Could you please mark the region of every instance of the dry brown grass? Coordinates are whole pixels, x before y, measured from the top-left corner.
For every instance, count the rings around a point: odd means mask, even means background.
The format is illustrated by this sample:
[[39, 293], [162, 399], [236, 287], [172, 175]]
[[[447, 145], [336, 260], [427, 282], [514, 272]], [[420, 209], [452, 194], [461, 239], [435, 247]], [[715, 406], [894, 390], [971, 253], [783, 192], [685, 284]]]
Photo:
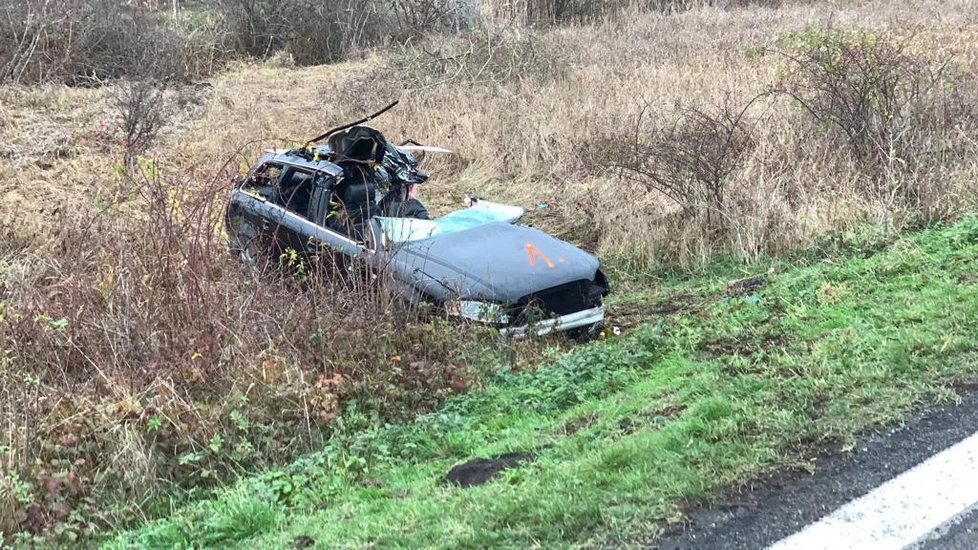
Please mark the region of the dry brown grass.
[[222, 203], [227, 187], [227, 165], [221, 162], [166, 178], [144, 159], [121, 180], [132, 186], [129, 202], [140, 205], [57, 214], [48, 235], [29, 235], [9, 225], [0, 252], [3, 279], [0, 288], [0, 417], [6, 421], [0, 434], [5, 486], [23, 488], [4, 492], [0, 523], [4, 532], [39, 531], [55, 526], [84, 535], [92, 525], [109, 525], [152, 510], [155, 497], [204, 487], [245, 468], [278, 463], [320, 443], [348, 400], [388, 421], [432, 406], [448, 393], [461, 391], [502, 360], [490, 334], [437, 320], [426, 321], [379, 289], [309, 269], [296, 278], [272, 267], [253, 274], [229, 258], [222, 230]]
[[[890, 231], [921, 220], [925, 210], [951, 215], [974, 207], [978, 162], [976, 137], [966, 132], [957, 138], [971, 148], [917, 173], [888, 172], [903, 185], [926, 186], [933, 208], [862, 192], [869, 176], [853, 155], [786, 97], [773, 94], [751, 108], [752, 147], [726, 179], [727, 230], [718, 235], [656, 192], [594, 169], [593, 156], [609, 135], [627, 134], [644, 105], [666, 121], [686, 107], [710, 109], [728, 100], [741, 104], [775, 86], [790, 67], [784, 57], [760, 52], [781, 45], [782, 34], [814, 26], [859, 29], [907, 40], [914, 52], [934, 60], [952, 56], [962, 74], [978, 73], [978, 0], [872, 1], [786, 3], [779, 7], [699, 6], [682, 13], [634, 13], [589, 25], [544, 30], [498, 29], [473, 34], [429, 37], [414, 46], [330, 66], [294, 68], [284, 56], [259, 64], [235, 64], [203, 86], [167, 92], [171, 119], [148, 152], [167, 186], [155, 200], [145, 180], [119, 171], [124, 148], [113, 101], [120, 88], [0, 87], [0, 215], [4, 229], [0, 260], [0, 457], [6, 471], [20, 470], [35, 508], [17, 500], [11, 479], [0, 482], [0, 530], [33, 528], [63, 519], [65, 503], [86, 508], [86, 521], [114, 522], [118, 517], [98, 517], [105, 500], [81, 505], [85, 497], [128, 499], [135, 514], [178, 480], [187, 485], [206, 482], [201, 472], [233, 470], [235, 462], [206, 454], [214, 435], [249, 443], [270, 461], [313, 443], [314, 416], [335, 414], [337, 389], [348, 378], [352, 400], [369, 391], [404, 411], [478, 378], [468, 367], [450, 360], [460, 342], [481, 349], [469, 330], [417, 322], [402, 329], [389, 301], [341, 306], [342, 291], [326, 285], [303, 289], [247, 279], [225, 255], [219, 227], [220, 201], [233, 173], [245, 169], [263, 147], [298, 142], [398, 97], [402, 105], [375, 122], [386, 135], [449, 147], [457, 155], [430, 159], [424, 198], [439, 213], [472, 193], [525, 206], [533, 222], [590, 247], [634, 278], [664, 262], [697, 266], [719, 251], [748, 259], [805, 246], [819, 235], [868, 223]], [[230, 417], [232, 410], [251, 415], [244, 431]], [[197, 451], [206, 458], [181, 464], [178, 458]], [[268, 436], [258, 426], [287, 425]], [[160, 227], [173, 229], [169, 238], [159, 238]], [[316, 331], [331, 338], [309, 343]], [[390, 369], [392, 355], [404, 361]]]
[[[733, 250], [749, 259], [804, 245], [820, 234], [869, 221], [886, 230], [897, 229], [918, 216], [901, 204], [856, 194], [865, 177], [847, 151], [819, 137], [826, 131], [799, 116], [797, 104], [775, 97], [758, 107], [757, 148], [729, 184], [735, 229], [728, 239], [715, 242], [700, 232], [695, 221], [678, 219], [674, 207], [657, 195], [586, 171], [582, 160], [601, 136], [631, 131], [628, 125], [646, 103], [668, 115], [678, 103], [706, 108], [730, 97], [742, 102], [771, 88], [789, 68], [787, 60], [777, 55], [756, 55], [759, 48], [778, 47], [782, 34], [815, 26], [866, 30], [909, 42], [909, 47], [936, 61], [950, 57], [964, 72], [973, 73], [976, 67], [974, 2], [870, 2], [789, 4], [778, 8], [757, 7], [726, 9], [704, 7], [673, 15], [645, 13], [592, 26], [555, 29], [531, 34], [501, 30], [490, 38], [431, 38], [415, 59], [395, 58], [395, 71], [376, 69], [385, 63], [380, 58], [356, 65], [369, 76], [356, 76], [335, 95], [331, 84], [319, 90], [318, 99], [340, 118], [354, 114], [345, 105], [354, 104], [359, 111], [395, 96], [405, 100], [400, 108], [377, 123], [392, 136], [407, 136], [456, 149], [464, 162], [445, 161], [432, 167], [437, 178], [429, 188], [429, 197], [444, 206], [469, 191], [516, 202], [530, 208], [545, 201], [553, 206], [538, 221], [565, 232], [583, 223], [602, 254], [637, 257], [645, 265], [663, 258], [688, 264], [702, 263], [714, 249]], [[942, 166], [943, 174], [923, 176], [946, 183], [944, 212], [968, 207], [976, 168], [973, 159]], [[528, 39], [538, 62], [526, 66], [525, 58], [515, 59], [512, 71], [478, 72], [488, 58], [504, 64], [513, 43]], [[432, 58], [457, 60], [467, 55], [476, 66], [460, 72], [449, 68], [422, 78]], [[280, 121], [288, 135], [299, 137], [312, 133], [320, 122], [298, 118]], [[582, 221], [579, 212], [592, 212], [595, 217]]]

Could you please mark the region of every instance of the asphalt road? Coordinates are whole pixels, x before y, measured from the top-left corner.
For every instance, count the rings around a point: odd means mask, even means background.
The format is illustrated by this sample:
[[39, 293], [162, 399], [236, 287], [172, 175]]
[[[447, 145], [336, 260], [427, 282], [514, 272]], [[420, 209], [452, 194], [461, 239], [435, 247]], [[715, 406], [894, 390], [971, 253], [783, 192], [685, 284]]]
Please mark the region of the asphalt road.
[[[683, 530], [669, 534], [658, 543], [663, 550], [737, 550], [765, 548], [802, 530], [852, 501], [870, 493], [880, 486], [971, 436], [978, 430], [978, 393], [963, 397], [961, 403], [928, 411], [908, 420], [903, 426], [864, 438], [850, 452], [829, 454], [813, 462], [814, 472], [787, 472], [759, 480], [735, 494], [729, 494], [716, 505], [689, 512], [690, 522]], [[964, 509], [962, 516], [938, 529], [913, 546], [926, 549], [978, 549], [978, 514]], [[978, 471], [974, 471], [974, 482], [978, 484]]]
[[959, 518], [945, 529], [939, 530], [934, 536], [923, 541], [914, 547], [914, 550], [973, 550], [978, 549], [978, 510], [973, 510]]

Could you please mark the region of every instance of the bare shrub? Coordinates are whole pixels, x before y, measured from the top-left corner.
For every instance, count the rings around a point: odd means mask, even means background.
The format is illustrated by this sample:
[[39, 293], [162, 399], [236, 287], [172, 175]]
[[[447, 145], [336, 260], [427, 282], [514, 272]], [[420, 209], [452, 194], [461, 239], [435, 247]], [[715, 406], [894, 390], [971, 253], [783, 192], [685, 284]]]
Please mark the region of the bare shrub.
[[746, 114], [756, 99], [742, 106], [735, 106], [729, 97], [712, 111], [692, 106], [682, 106], [667, 120], [655, 120], [648, 116], [649, 107], [642, 108], [628, 134], [606, 135], [592, 153], [592, 162], [601, 169], [613, 171], [621, 177], [639, 184], [648, 190], [660, 193], [682, 208], [686, 215], [703, 219], [710, 228], [717, 229], [726, 225], [726, 206], [725, 193], [732, 173], [740, 167], [743, 159], [753, 149], [752, 121]]
[[[201, 488], [243, 469], [278, 464], [320, 443], [348, 402], [387, 421], [433, 406], [448, 394], [464, 390], [500, 358], [481, 331], [423, 318], [365, 279], [330, 277], [306, 262], [297, 278], [274, 268], [249, 272], [230, 259], [222, 229], [228, 165], [212, 173], [173, 174], [141, 156], [126, 177], [141, 208], [115, 206], [96, 213], [65, 213], [53, 234], [32, 242], [20, 237], [0, 241], [0, 408], [6, 422], [0, 436], [6, 475], [0, 483], [16, 485], [19, 499], [0, 505], [5, 533], [19, 530], [42, 531], [58, 523], [64, 532], [84, 537], [94, 525], [116, 525], [154, 510], [154, 500], [177, 489]], [[13, 224], [2, 224], [3, 234], [18, 234]]]
[[915, 184], [931, 178], [926, 174], [939, 164], [947, 164], [951, 157], [966, 154], [971, 147], [966, 135], [974, 129], [974, 105], [961, 94], [960, 75], [955, 73], [950, 59], [933, 61], [912, 51], [907, 40], [900, 42], [864, 31], [810, 29], [787, 37], [788, 43], [782, 54], [790, 61], [791, 69], [776, 90], [791, 97], [816, 121], [839, 136], [874, 183], [863, 191], [876, 198], [899, 197], [918, 205], [928, 191]]
[[221, 13], [223, 24], [234, 49], [252, 57], [262, 58], [281, 50], [287, 50], [297, 65], [310, 65], [335, 61], [357, 46], [368, 43], [374, 38], [366, 34], [371, 30], [375, 13], [372, 5], [346, 0], [334, 0], [323, 2], [308, 0], [218, 0], [215, 7]]
[[221, 16], [223, 35], [233, 50], [250, 57], [263, 58], [280, 51], [288, 52], [295, 64], [302, 66], [333, 62], [363, 53], [366, 49], [392, 43], [404, 43], [428, 33], [454, 33], [478, 23], [478, 11], [474, 3], [463, 0], [379, 0], [367, 2], [347, 0], [212, 0], [211, 4]]
[[166, 122], [169, 114], [165, 95], [166, 82], [148, 79], [130, 80], [121, 85], [114, 98], [114, 104], [118, 112], [119, 123], [126, 161], [131, 162], [151, 145]]
[[221, 14], [226, 34], [234, 49], [251, 57], [262, 58], [279, 51], [287, 51], [296, 64], [301, 66], [333, 62], [359, 53], [368, 48], [392, 42], [403, 42], [430, 32], [454, 32], [465, 28], [476, 19], [473, 5], [459, 0], [394, 0], [365, 2], [350, 0], [215, 0], [215, 7]]
[[434, 41], [421, 48], [414, 47], [398, 50], [392, 57], [392, 68], [408, 75], [416, 88], [428, 88], [451, 83], [462, 84], [506, 84], [527, 80], [544, 81], [560, 78], [564, 73], [564, 66], [555, 52], [529, 32], [494, 33], [489, 31]]
[[448, 33], [456, 33], [479, 24], [479, 12], [477, 3], [467, 0], [388, 0], [388, 10], [392, 14], [398, 30], [397, 37], [399, 41], [405, 41], [429, 32]]

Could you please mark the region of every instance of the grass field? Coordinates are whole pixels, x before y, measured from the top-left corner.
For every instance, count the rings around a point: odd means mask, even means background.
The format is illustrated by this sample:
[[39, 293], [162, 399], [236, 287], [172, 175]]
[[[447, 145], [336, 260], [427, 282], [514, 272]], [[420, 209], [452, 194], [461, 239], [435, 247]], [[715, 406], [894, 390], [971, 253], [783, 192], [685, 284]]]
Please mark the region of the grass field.
[[[191, 545], [283, 547], [314, 541], [318, 547], [509, 547], [623, 544], [637, 546], [652, 543], [663, 528], [682, 520], [685, 508], [738, 489], [745, 481], [782, 468], [806, 470], [816, 453], [851, 449], [854, 436], [870, 428], [895, 421], [918, 406], [956, 399], [956, 388], [970, 388], [978, 379], [978, 341], [972, 329], [978, 315], [978, 220], [971, 218], [902, 237], [875, 254], [851, 249], [771, 263], [765, 282], [750, 295], [726, 295], [718, 282], [734, 274], [720, 268], [657, 297], [683, 303], [681, 312], [664, 316], [625, 337], [580, 348], [522, 372], [500, 371], [478, 392], [456, 398], [407, 424], [360, 429], [357, 418], [323, 450], [288, 467], [240, 482], [218, 496], [120, 538], [117, 546], [180, 547]], [[462, 489], [439, 481], [456, 462], [514, 451], [534, 451], [538, 458], [482, 486]]]
[[[477, 25], [359, 47], [334, 64], [311, 66], [287, 46], [257, 58], [201, 57], [183, 73], [200, 77], [171, 84], [87, 75], [81, 82], [0, 83], [0, 531], [6, 543], [53, 545], [132, 541], [140, 545], [302, 544], [307, 536], [323, 547], [402, 544], [529, 546], [643, 544], [694, 504], [778, 468], [806, 468], [813, 452], [844, 448], [860, 432], [945, 399], [973, 382], [974, 263], [978, 177], [978, 5], [974, 0], [731, 1], [673, 3], [663, 11], [619, 1], [605, 15], [525, 25], [505, 11], [536, 4], [485, 2]], [[264, 148], [296, 143], [398, 99], [401, 105], [374, 122], [393, 141], [411, 138], [456, 152], [427, 159], [423, 199], [437, 215], [472, 194], [525, 207], [528, 222], [598, 254], [612, 282], [608, 320], [624, 334], [581, 347], [559, 338], [513, 343], [482, 330], [417, 316], [386, 297], [318, 279], [300, 284], [275, 272], [252, 278], [227, 255], [222, 219], [227, 190]], [[509, 451], [536, 452], [536, 460], [483, 487], [461, 490], [436, 482], [457, 461]], [[190, 17], [194, 47], [215, 49], [206, 32], [217, 12]], [[728, 281], [766, 275], [756, 290], [726, 290]], [[150, 137], [134, 140], [130, 121]]]

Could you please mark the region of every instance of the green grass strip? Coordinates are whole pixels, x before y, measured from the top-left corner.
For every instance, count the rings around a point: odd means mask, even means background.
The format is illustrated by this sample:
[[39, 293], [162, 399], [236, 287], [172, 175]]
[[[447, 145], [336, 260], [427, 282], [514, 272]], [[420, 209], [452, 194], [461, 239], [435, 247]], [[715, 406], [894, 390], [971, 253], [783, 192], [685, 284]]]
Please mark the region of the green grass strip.
[[[562, 547], [609, 543], [643, 544], [653, 541], [664, 524], [681, 520], [685, 508], [766, 472], [787, 467], [805, 467], [816, 450], [851, 445], [855, 436], [879, 424], [894, 422], [923, 405], [955, 398], [954, 386], [974, 383], [978, 369], [978, 220], [968, 218], [951, 226], [931, 228], [897, 241], [874, 256], [799, 261], [775, 274], [751, 297], [725, 297], [717, 293], [690, 312], [663, 317], [621, 339], [581, 347], [531, 372], [501, 372], [482, 389], [450, 400], [442, 409], [404, 425], [371, 427], [351, 413], [326, 449], [285, 469], [244, 480], [219, 495], [117, 537], [109, 547], [177, 547], [200, 546], [285, 547], [314, 543], [322, 547]], [[468, 458], [518, 450], [538, 450], [537, 461], [505, 472], [484, 486], [462, 489], [439, 482], [452, 465]]]

